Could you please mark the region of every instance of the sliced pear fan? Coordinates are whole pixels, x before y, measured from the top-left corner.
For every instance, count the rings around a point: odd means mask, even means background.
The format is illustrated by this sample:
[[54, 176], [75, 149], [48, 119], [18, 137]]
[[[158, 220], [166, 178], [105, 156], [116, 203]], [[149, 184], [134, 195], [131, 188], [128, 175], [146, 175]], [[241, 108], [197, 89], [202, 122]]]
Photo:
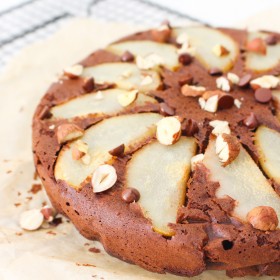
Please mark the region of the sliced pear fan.
[[82, 182], [89, 176], [91, 176], [93, 171], [100, 165], [112, 160], [114, 158], [107, 152], [123, 144], [125, 145], [125, 152], [128, 152], [134, 148], [134, 146], [144, 141], [155, 134], [155, 125], [161, 118], [160, 114], [148, 113], [144, 113], [142, 114], [125, 115], [103, 120], [103, 121], [87, 129], [81, 140], [88, 145], [88, 153], [91, 159], [88, 165], [84, 164], [81, 160], [72, 160], [72, 148], [77, 141], [74, 141], [63, 147], [58, 156], [55, 168], [55, 176], [56, 180], [63, 180], [73, 187], [79, 189]]
[[[154, 71], [144, 71], [139, 69], [135, 64], [131, 63], [104, 63], [94, 66], [85, 68], [83, 72], [82, 76], [87, 77], [93, 77], [96, 83], [101, 83], [101, 84], [105, 82], [110, 83], [115, 83], [119, 88], [129, 90], [133, 89], [137, 89], [142, 92], [145, 92], [156, 89], [160, 86], [161, 82], [158, 73]], [[141, 84], [143, 80], [147, 75], [152, 78], [152, 82], [148, 84]]]
[[[84, 117], [90, 114], [103, 115], [110, 115], [118, 113], [124, 110], [124, 107], [119, 104], [118, 100], [118, 96], [123, 93], [127, 92], [126, 90], [116, 89], [110, 89], [108, 90], [102, 91], [102, 94], [100, 98], [100, 93], [93, 93], [80, 96], [71, 100], [67, 102], [56, 106], [51, 109], [52, 117], [56, 119], [65, 119], [77, 117]], [[131, 108], [137, 106], [142, 106], [149, 103], [154, 104], [158, 102], [153, 98], [143, 94], [139, 93], [136, 100], [127, 108]]]
[[[239, 48], [236, 42], [229, 36], [221, 31], [212, 29], [205, 27], [188, 27], [184, 28], [173, 29], [173, 36], [176, 37], [184, 32], [188, 37], [190, 46], [195, 48], [195, 56], [205, 68], [210, 69], [216, 67], [224, 71], [227, 71], [231, 69], [235, 60], [236, 60], [239, 53]], [[229, 52], [229, 54], [224, 56], [219, 57], [214, 54], [212, 50], [216, 45], [220, 45], [226, 48]]]
[[279, 220], [280, 216], [280, 198], [269, 183], [253, 160], [243, 147], [241, 149], [239, 155], [233, 162], [225, 167], [222, 167], [216, 154], [215, 149], [215, 141], [211, 140], [207, 148], [204, 158], [203, 163], [210, 171], [210, 180], [212, 181], [219, 182], [220, 186], [217, 190], [216, 195], [219, 199], [228, 196], [232, 198], [237, 202], [232, 215], [246, 222], [246, 216], [249, 211], [258, 206], [270, 206], [275, 210]]
[[[280, 62], [280, 43], [279, 43], [275, 45], [267, 45], [266, 48], [266, 55], [259, 54], [254, 52], [251, 52], [247, 51], [246, 54], [246, 61], [245, 59], [246, 68], [259, 72], [266, 71], [271, 69], [278, 65]], [[269, 35], [263, 32], [250, 32], [248, 36], [248, 41], [250, 41], [256, 38], [263, 38], [263, 39]]]
[[260, 126], [257, 130], [255, 136], [255, 145], [257, 146], [260, 156], [259, 160], [262, 167], [267, 176], [273, 179], [278, 183], [280, 183], [280, 133], [274, 130], [264, 126]]
[[151, 54], [155, 54], [159, 56], [163, 61], [163, 65], [168, 68], [172, 69], [178, 65], [178, 60], [177, 49], [175, 46], [168, 44], [163, 43], [159, 43], [151, 41], [142, 40], [140, 41], [129, 41], [113, 44], [108, 47], [107, 46], [107, 50], [116, 54], [119, 55], [123, 54], [126, 50], [130, 52], [136, 56], [139, 55], [143, 57], [144, 57]]
[[157, 142], [153, 142], [145, 146], [134, 154], [128, 164], [126, 174], [127, 186], [136, 188], [140, 193], [140, 199], [138, 202], [147, 218], [151, 220], [154, 230], [164, 235], [172, 235], [172, 230], [168, 227], [168, 223], [176, 223], [177, 211], [184, 203], [186, 186], [190, 171], [190, 165], [191, 159], [194, 155], [196, 150], [196, 144], [193, 138], [182, 137], [177, 143], [171, 146], [166, 146]]

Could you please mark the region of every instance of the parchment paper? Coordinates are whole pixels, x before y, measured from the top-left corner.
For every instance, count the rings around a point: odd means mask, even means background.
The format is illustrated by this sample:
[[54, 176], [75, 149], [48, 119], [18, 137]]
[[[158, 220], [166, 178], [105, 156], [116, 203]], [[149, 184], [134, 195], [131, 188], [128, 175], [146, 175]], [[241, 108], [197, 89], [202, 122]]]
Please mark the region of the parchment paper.
[[[0, 120], [1, 124], [0, 133], [0, 280], [21, 279], [25, 280], [64, 279], [148, 279], [187, 279], [171, 275], [162, 275], [151, 273], [133, 265], [128, 264], [110, 256], [104, 252], [101, 243], [85, 240], [64, 217], [63, 223], [54, 228], [43, 229], [33, 232], [22, 231], [18, 224], [18, 217], [23, 210], [41, 207], [43, 202], [47, 202], [47, 198], [43, 190], [35, 194], [30, 193], [31, 185], [37, 181], [33, 178], [34, 171], [31, 148], [31, 123], [32, 115], [37, 104], [51, 82], [55, 80], [63, 68], [78, 61], [94, 50], [103, 46], [127, 34], [137, 31], [142, 28], [133, 26], [113, 23], [102, 23], [89, 19], [75, 19], [66, 24], [62, 29], [49, 39], [30, 46], [17, 55], [9, 64], [0, 78]], [[258, 20], [253, 19], [249, 21], [257, 28], [264, 22], [261, 18], [266, 19], [265, 27], [279, 31], [280, 21], [275, 17], [276, 21], [267, 26], [267, 19], [272, 17], [270, 13], [258, 16]], [[201, 276], [192, 279], [196, 280], [226, 279], [223, 272], [206, 272]], [[101, 253], [92, 253], [87, 250], [92, 247], [99, 248]], [[272, 277], [265, 277], [261, 279], [272, 279]], [[256, 279], [253, 277], [246, 277], [246, 279]], [[279, 14], [276, 9], [273, 14]], [[246, 21], [242, 26], [248, 26]]]

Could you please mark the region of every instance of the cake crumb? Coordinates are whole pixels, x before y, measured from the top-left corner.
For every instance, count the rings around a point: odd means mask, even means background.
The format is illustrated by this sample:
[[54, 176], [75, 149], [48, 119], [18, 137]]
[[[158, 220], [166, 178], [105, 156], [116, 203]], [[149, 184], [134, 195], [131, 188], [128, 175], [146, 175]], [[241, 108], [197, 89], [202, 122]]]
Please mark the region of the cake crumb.
[[88, 251], [94, 253], [100, 253], [100, 249], [99, 249], [95, 247], [91, 247], [93, 248], [89, 248]]
[[35, 180], [39, 179], [38, 178], [38, 174], [37, 171], [34, 171], [33, 178]]
[[31, 193], [36, 194], [40, 191], [42, 190], [42, 185], [40, 184], [33, 184], [31, 188], [28, 192]]
[[92, 267], [97, 267], [95, 265], [91, 264], [86, 264], [76, 263], [77, 266], [81, 266]]

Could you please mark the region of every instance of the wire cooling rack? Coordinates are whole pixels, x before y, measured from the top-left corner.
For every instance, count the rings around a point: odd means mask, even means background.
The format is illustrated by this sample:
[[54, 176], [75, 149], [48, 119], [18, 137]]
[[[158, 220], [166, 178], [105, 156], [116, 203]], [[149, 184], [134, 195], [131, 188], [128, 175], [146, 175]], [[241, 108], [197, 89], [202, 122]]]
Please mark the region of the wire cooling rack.
[[129, 22], [137, 24], [142, 24], [154, 26], [158, 25], [163, 19], [169, 19], [172, 23], [177, 24], [188, 21], [195, 22], [200, 22], [189, 16], [172, 10], [145, 0], [66, 0], [24, 0], [22, 3], [0, 12], [0, 71], [9, 59], [17, 52], [25, 46], [33, 42], [46, 38], [56, 31], [62, 23], [73, 17], [91, 17], [105, 21], [110, 21]]

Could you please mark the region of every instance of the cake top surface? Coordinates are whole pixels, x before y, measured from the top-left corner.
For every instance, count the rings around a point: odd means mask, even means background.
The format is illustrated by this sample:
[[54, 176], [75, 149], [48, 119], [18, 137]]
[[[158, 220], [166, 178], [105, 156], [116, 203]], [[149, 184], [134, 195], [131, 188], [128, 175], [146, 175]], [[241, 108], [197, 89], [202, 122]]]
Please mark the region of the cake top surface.
[[[56, 183], [60, 196], [67, 191], [81, 213], [100, 212], [103, 206], [105, 221], [116, 215], [119, 225], [124, 224], [128, 231], [140, 230], [147, 239], [155, 235], [169, 239], [171, 249], [181, 242], [180, 235], [184, 230], [188, 232], [188, 246], [196, 238], [190, 275], [209, 267], [221, 266], [228, 270], [279, 261], [279, 247], [280, 190], [279, 186], [280, 130], [278, 111], [280, 99], [279, 75], [280, 69], [280, 35], [268, 32], [251, 32], [229, 29], [214, 29], [207, 27], [190, 27], [172, 28], [166, 23], [158, 28], [132, 35], [95, 52], [79, 63], [66, 68], [59, 80], [51, 86], [35, 112], [33, 126], [33, 146], [36, 165], [42, 166], [42, 173]], [[243, 253], [245, 260], [240, 261], [240, 251], [243, 241], [257, 246]], [[97, 210], [81, 206], [86, 201], [91, 201]], [[266, 253], [259, 245], [265, 236]]]

